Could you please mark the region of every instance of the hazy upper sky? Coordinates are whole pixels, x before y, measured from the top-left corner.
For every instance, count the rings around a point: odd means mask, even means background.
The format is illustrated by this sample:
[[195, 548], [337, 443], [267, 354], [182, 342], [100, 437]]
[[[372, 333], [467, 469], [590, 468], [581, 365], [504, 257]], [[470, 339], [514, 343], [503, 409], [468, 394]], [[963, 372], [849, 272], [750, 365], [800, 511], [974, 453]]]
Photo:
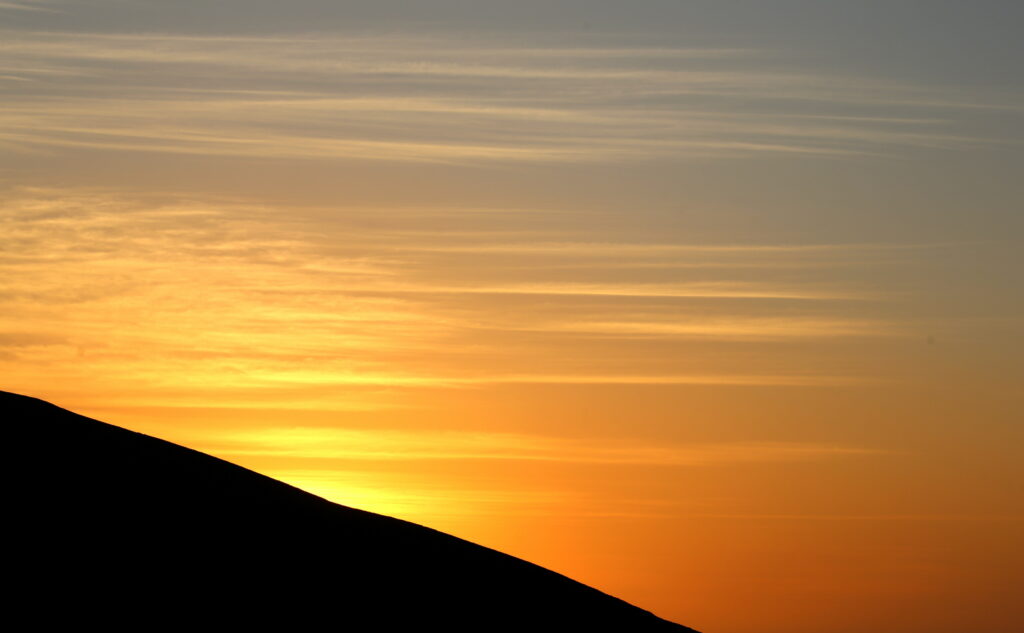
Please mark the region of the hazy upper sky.
[[707, 633], [1008, 630], [1019, 625], [1021, 496], [1022, 262], [1024, 4], [1009, 2], [867, 1], [412, 2], [0, 1], [0, 386], [217, 454], [350, 505], [408, 518], [535, 561]]

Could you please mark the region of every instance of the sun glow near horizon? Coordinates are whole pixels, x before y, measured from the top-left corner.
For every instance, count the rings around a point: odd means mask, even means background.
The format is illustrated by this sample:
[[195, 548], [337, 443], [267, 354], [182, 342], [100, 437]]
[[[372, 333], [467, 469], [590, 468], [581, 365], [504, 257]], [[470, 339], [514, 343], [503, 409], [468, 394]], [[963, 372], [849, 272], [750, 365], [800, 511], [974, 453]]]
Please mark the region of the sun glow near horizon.
[[66, 408], [208, 452], [346, 505], [404, 518], [515, 554], [708, 633], [840, 633], [865, 629], [923, 633], [1013, 629], [1020, 621], [1012, 588], [1020, 586], [1021, 374], [1020, 142], [1019, 8], [1007, 2], [868, 4], [661, 2], [452, 3], [430, 0], [391, 10], [388, 2], [217, 3], [25, 1], [1, 2], [0, 85], [0, 389], [41, 397]]

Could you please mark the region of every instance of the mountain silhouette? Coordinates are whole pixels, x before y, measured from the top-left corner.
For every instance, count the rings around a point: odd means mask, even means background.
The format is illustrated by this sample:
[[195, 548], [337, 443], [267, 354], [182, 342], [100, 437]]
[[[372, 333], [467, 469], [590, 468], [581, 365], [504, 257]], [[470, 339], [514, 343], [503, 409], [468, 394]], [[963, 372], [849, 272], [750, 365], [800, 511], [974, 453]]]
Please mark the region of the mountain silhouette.
[[36, 629], [48, 624], [146, 630], [165, 625], [296, 630], [386, 631], [430, 628], [445, 631], [693, 631], [537, 565], [409, 522], [339, 505], [220, 459], [169, 442], [90, 419], [33, 398], [0, 391], [0, 415], [4, 420], [6, 547], [4, 566], [6, 619], [29, 618]]

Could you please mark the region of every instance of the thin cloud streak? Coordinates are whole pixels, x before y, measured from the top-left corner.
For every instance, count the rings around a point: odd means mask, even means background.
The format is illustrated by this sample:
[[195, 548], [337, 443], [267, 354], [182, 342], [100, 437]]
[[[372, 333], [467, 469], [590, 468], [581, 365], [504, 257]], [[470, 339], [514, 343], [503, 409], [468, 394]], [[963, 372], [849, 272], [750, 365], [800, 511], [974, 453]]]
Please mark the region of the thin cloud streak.
[[[546, 47], [476, 43], [473, 47], [455, 45], [449, 38], [402, 35], [361, 36], [346, 33], [294, 36], [187, 36], [162, 33], [130, 34], [6, 31], [0, 49], [12, 55], [73, 62], [84, 60], [175, 65], [225, 66], [262, 72], [299, 72], [384, 76], [519, 79], [624, 80], [647, 86], [656, 94], [745, 95], [776, 99], [800, 99], [851, 103], [866, 102], [956, 108], [971, 106], [930, 89], [865, 78], [824, 76], [760, 69], [656, 68], [658, 59], [752, 61], [770, 52], [745, 49], [587, 46], [585, 37], [577, 45]], [[1015, 104], [991, 103], [987, 106], [1019, 109]], [[573, 60], [595, 63], [564, 64]], [[771, 89], [784, 91], [771, 96]]]
[[[189, 37], [160, 34], [134, 35], [9, 32], [0, 49], [12, 60], [12, 78], [50, 73], [39, 87], [30, 82], [9, 97], [0, 115], [5, 142], [24, 147], [71, 147], [182, 154], [284, 158], [449, 162], [585, 162], [677, 156], [725, 157], [772, 153], [839, 156], [888, 152], [895, 148], [947, 148], [1004, 142], [959, 132], [958, 111], [967, 106], [924, 90], [880, 82], [758, 69], [758, 53], [738, 50], [594, 47], [581, 40], [576, 47], [455, 46], [442, 38], [323, 36], [289, 37]], [[903, 102], [906, 117], [864, 111]], [[222, 75], [232, 69], [231, 79], [210, 86], [205, 78]], [[779, 99], [798, 103], [779, 112]]]
[[[282, 210], [229, 200], [186, 200], [81, 190], [10, 189], [0, 211], [0, 363], [74, 384], [88, 384], [100, 375], [140, 390], [149, 385], [157, 402], [187, 391], [222, 390], [224, 401], [245, 402], [241, 392], [291, 393], [301, 389], [332, 389], [360, 407], [376, 406], [357, 390], [471, 389], [516, 385], [690, 385], [819, 387], [860, 383], [864, 377], [821, 367], [809, 371], [805, 356], [755, 366], [741, 359], [682, 363], [688, 355], [654, 356], [642, 347], [648, 339], [678, 346], [709, 341], [807, 346], [856, 338], [898, 336], [906, 329], [859, 312], [880, 299], [819, 277], [787, 279], [789, 269], [770, 265], [796, 261], [815, 271], [836, 256], [855, 263], [869, 261], [883, 251], [901, 254], [912, 246], [836, 245], [714, 245], [559, 243], [543, 231], [534, 231], [537, 245], [516, 241], [511, 277], [498, 261], [484, 268], [460, 260], [477, 254], [459, 245], [503, 233], [496, 228], [438, 234], [433, 220], [440, 211], [396, 210], [401, 231], [387, 223], [366, 225], [361, 217], [383, 218], [381, 209]], [[686, 281], [665, 281], [641, 269], [624, 281], [617, 264], [624, 255], [642, 264], [686, 257], [765, 262], [754, 269], [727, 269]], [[540, 268], [554, 261], [582, 266], [560, 282], [522, 281], [521, 263]], [[447, 219], [468, 218], [482, 228], [523, 215], [498, 212], [460, 214], [449, 209]], [[301, 219], [306, 212], [313, 218], [330, 213], [330, 226]], [[451, 271], [474, 270], [472, 284]], [[540, 368], [532, 361], [539, 356], [550, 359]]]
[[796, 288], [780, 288], [761, 283], [735, 282], [695, 282], [688, 284], [639, 284], [537, 283], [531, 284], [517, 283], [489, 286], [433, 286], [428, 284], [413, 286], [379, 284], [356, 289], [355, 292], [379, 292], [391, 294], [470, 294], [614, 297], [631, 298], [699, 298], [738, 299], [837, 300], [853, 300], [867, 298], [862, 294], [827, 291], [804, 290]]
[[33, 12], [58, 13], [58, 9], [34, 3], [24, 2], [0, 2], [0, 10], [9, 10]]
[[620, 385], [682, 385], [806, 387], [860, 384], [866, 381], [844, 376], [771, 374], [767, 375], [733, 374], [649, 375], [626, 374], [620, 375], [568, 374], [564, 375], [536, 374], [506, 374], [465, 376], [436, 374], [426, 375], [414, 375], [398, 373], [376, 373], [372, 371], [343, 372], [326, 370], [310, 371], [297, 368], [291, 368], [280, 372], [263, 372], [256, 370], [246, 372], [245, 380], [251, 384], [280, 385], [310, 385], [340, 387], [363, 386], [430, 388], [453, 388], [507, 384]]
[[860, 515], [855, 514], [843, 515], [785, 514], [776, 515], [770, 514], [684, 514], [688, 518], [725, 519], [743, 520], [818, 521], [856, 521], [871, 522], [875, 521], [942, 522], [997, 522], [1006, 521], [1015, 522], [1024, 521], [1024, 516], [1006, 515], [941, 515], [898, 514]]
[[641, 336], [683, 338], [705, 338], [717, 340], [770, 340], [895, 335], [892, 327], [887, 324], [853, 320], [798, 318], [730, 318], [726, 319], [710, 317], [689, 320], [667, 317], [661, 321], [636, 320], [623, 322], [583, 322], [573, 321], [539, 326], [540, 331], [628, 336]]
[[843, 376], [813, 375], [787, 375], [781, 374], [761, 375], [739, 374], [709, 375], [588, 375], [584, 374], [566, 375], [519, 375], [486, 377], [462, 380], [468, 384], [492, 384], [509, 383], [532, 384], [625, 385], [705, 385], [736, 386], [790, 386], [794, 387], [831, 386], [858, 384], [865, 383], [866, 379]]
[[653, 446], [615, 440], [588, 440], [505, 433], [439, 431], [403, 431], [380, 429], [365, 430], [330, 428], [298, 427], [206, 436], [204, 441], [221, 453], [239, 455], [259, 455], [313, 459], [359, 460], [523, 460], [615, 464], [638, 464], [676, 466], [698, 466], [739, 463], [800, 461], [875, 454], [879, 451], [830, 445], [779, 442]]
[[704, 255], [826, 255], [840, 253], [931, 248], [942, 245], [873, 243], [827, 244], [676, 244], [653, 243], [635, 244], [616, 242], [528, 242], [524, 243], [505, 243], [453, 245], [411, 245], [412, 250], [435, 252], [500, 253], [573, 257], [584, 255], [595, 255], [619, 257], [628, 256], [669, 255], [676, 256], [689, 254]]

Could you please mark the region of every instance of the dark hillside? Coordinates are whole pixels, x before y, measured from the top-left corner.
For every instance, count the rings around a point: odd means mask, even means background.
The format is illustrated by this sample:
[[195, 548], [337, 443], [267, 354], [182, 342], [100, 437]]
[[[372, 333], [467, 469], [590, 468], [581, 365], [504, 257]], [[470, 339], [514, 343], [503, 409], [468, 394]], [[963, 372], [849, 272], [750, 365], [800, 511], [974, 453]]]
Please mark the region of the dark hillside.
[[230, 463], [178, 445], [86, 418], [36, 399], [0, 392], [0, 411], [5, 431], [7, 553], [4, 572], [13, 587], [5, 591], [10, 619], [14, 613], [41, 624], [96, 623], [147, 630], [167, 621], [195, 626], [272, 627], [289, 631], [311, 629], [377, 631], [422, 627], [451, 631], [535, 630], [690, 631], [570, 579], [527, 562], [415, 524], [338, 505]]

